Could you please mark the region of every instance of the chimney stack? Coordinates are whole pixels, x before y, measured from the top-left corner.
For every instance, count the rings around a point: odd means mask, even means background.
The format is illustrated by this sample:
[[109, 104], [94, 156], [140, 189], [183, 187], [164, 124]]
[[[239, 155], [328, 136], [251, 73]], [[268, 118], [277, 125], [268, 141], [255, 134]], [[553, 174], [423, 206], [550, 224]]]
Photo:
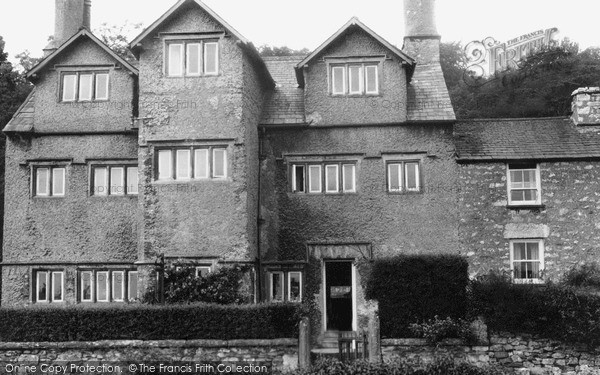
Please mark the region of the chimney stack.
[[600, 87], [584, 87], [576, 90], [572, 93], [572, 106], [571, 104], [572, 114], [571, 119], [576, 126], [594, 125], [596, 126], [600, 125]]
[[439, 47], [441, 38], [437, 31], [435, 20], [435, 0], [404, 0], [405, 31], [404, 44], [403, 48], [406, 53], [417, 60], [417, 64], [427, 64], [440, 61], [440, 57]]
[[91, 26], [91, 0], [55, 0], [55, 26], [54, 39], [44, 50], [46, 56], [55, 50], [83, 27], [89, 30]]

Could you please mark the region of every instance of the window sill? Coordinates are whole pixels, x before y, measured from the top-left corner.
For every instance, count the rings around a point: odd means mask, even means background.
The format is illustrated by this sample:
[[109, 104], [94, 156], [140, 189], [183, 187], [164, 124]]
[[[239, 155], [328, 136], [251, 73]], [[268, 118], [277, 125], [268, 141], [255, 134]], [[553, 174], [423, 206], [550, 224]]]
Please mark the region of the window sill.
[[518, 285], [544, 285], [545, 283], [543, 279], [513, 279], [512, 282], [513, 284]]
[[388, 195], [400, 195], [398, 196], [405, 195], [423, 195], [424, 193], [423, 189], [418, 191], [397, 191], [399, 192], [391, 191], [386, 191]]
[[545, 205], [541, 204], [525, 204], [521, 205], [517, 204], [509, 204], [505, 207], [510, 210], [540, 210], [545, 209]]
[[218, 77], [222, 75], [222, 74], [218, 73], [220, 74], [212, 74], [192, 75], [184, 75], [174, 76], [164, 75], [163, 77], [167, 79], [185, 79], [190, 78], [194, 79], [201, 78]]
[[360, 194], [357, 192], [339, 192], [335, 193], [331, 192], [332, 193], [321, 192], [319, 193], [315, 192], [311, 193], [299, 192], [287, 192], [290, 194], [296, 196], [356, 196]]
[[39, 200], [57, 200], [64, 199], [67, 197], [65, 196], [32, 196], [32, 199]]
[[112, 199], [110, 198], [119, 199], [126, 198], [137, 199], [139, 196], [139, 194], [127, 194], [125, 195], [89, 195], [90, 198], [99, 199]]

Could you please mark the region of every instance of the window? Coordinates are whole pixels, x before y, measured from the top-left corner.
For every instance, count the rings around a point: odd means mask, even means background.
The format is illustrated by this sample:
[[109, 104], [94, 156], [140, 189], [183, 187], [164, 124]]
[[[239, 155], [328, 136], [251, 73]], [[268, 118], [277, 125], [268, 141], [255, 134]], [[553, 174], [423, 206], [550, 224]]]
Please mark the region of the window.
[[418, 192], [421, 190], [420, 165], [419, 161], [391, 161], [387, 163], [388, 192]]
[[92, 101], [108, 100], [109, 96], [109, 72], [66, 72], [61, 75], [61, 102]]
[[291, 302], [301, 302], [302, 298], [302, 272], [289, 272], [288, 275], [288, 300]]
[[[298, 271], [282, 272], [284, 271], [273, 271], [268, 273], [269, 279], [269, 299], [273, 302], [281, 302], [285, 301], [292, 302], [301, 302], [303, 294], [302, 287], [303, 289], [302, 280], [302, 272]], [[284, 290], [284, 285], [286, 286]]]
[[508, 199], [509, 205], [541, 205], [541, 196], [540, 175], [539, 166], [536, 164], [508, 164]]
[[212, 270], [212, 267], [210, 266], [197, 266], [196, 269], [196, 277], [205, 277], [209, 275], [207, 274], [210, 274]]
[[91, 195], [98, 196], [113, 196], [138, 195], [138, 167], [130, 165], [93, 165], [91, 168]]
[[116, 270], [84, 270], [79, 272], [79, 298], [80, 302], [118, 302], [133, 301], [137, 300], [138, 279], [138, 275], [137, 271]]
[[158, 166], [157, 180], [175, 180], [179, 181], [205, 179], [223, 179], [227, 178], [228, 163], [227, 160], [227, 149], [222, 147], [196, 148], [192, 147], [188, 148], [182, 148], [158, 150], [157, 164]]
[[35, 302], [45, 303], [52, 302], [64, 302], [64, 272], [62, 271], [39, 270], [34, 272], [35, 284]]
[[511, 269], [514, 282], [519, 283], [542, 283], [541, 274], [544, 268], [544, 247], [543, 240], [512, 240], [510, 243], [510, 251]]
[[307, 192], [312, 194], [325, 192], [330, 194], [341, 193], [356, 193], [356, 164], [348, 162], [324, 162], [321, 164], [292, 164], [291, 169], [291, 190], [295, 193], [303, 193]]
[[330, 92], [334, 95], [379, 95], [378, 63], [347, 63], [345, 64], [332, 64], [330, 72]]
[[218, 75], [219, 71], [219, 45], [217, 41], [179, 41], [175, 42], [167, 42], [166, 73], [168, 77], [174, 77], [212, 75]]
[[33, 170], [34, 190], [32, 195], [40, 197], [60, 197], [65, 196], [65, 188], [66, 180], [65, 182], [66, 168], [63, 166], [36, 166]]
[[283, 272], [273, 272], [269, 274], [270, 276], [270, 300], [274, 302], [281, 302], [284, 300], [283, 281]]

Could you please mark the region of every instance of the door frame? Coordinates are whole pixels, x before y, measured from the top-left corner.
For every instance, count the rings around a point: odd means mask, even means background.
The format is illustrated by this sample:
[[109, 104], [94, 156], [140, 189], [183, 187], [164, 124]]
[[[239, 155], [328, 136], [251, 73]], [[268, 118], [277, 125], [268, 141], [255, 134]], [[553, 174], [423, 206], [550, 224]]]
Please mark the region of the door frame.
[[352, 258], [343, 259], [345, 258], [338, 258], [334, 259], [322, 259], [322, 277], [321, 290], [323, 298], [322, 305], [322, 320], [323, 332], [326, 332], [328, 330], [327, 323], [327, 306], [326, 263], [337, 262], [347, 262], [351, 263], [351, 268], [352, 308], [352, 330], [357, 332], [357, 304], [356, 281], [356, 271], [355, 260]]

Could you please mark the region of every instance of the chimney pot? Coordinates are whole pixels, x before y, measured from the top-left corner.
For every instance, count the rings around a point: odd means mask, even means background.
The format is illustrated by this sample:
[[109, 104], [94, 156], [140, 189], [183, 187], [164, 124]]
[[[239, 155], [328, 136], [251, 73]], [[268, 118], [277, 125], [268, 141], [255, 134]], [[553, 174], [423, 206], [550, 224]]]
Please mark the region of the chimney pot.
[[406, 29], [405, 34], [406, 37], [430, 36], [438, 36], [438, 34], [435, 22], [435, 0], [404, 0], [405, 24]]

